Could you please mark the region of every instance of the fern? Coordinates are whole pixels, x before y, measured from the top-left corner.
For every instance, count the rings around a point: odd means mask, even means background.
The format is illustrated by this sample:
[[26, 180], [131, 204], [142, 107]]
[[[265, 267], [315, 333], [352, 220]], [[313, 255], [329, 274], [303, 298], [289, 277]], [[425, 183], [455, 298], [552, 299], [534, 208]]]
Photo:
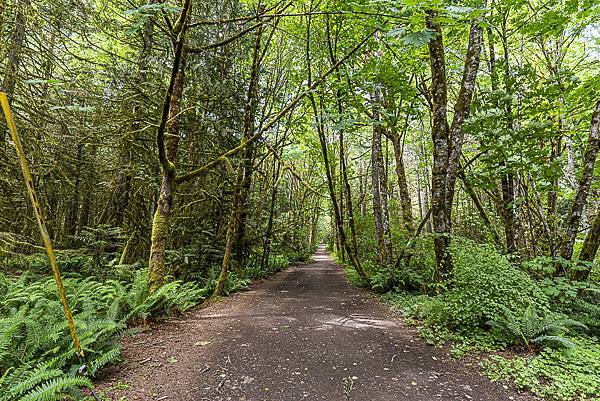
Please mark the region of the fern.
[[84, 378], [67, 376], [64, 372], [59, 369], [51, 368], [50, 363], [46, 363], [32, 369], [30, 365], [24, 365], [16, 369], [8, 369], [0, 379], [0, 401], [39, 401], [60, 400], [71, 396], [65, 391], [77, 387], [91, 387], [91, 382]]
[[50, 364], [46, 363], [31, 371], [28, 370], [29, 366], [24, 366], [17, 370], [12, 375], [8, 376], [7, 382], [8, 388], [7, 394], [11, 397], [19, 397], [28, 392], [40, 384], [63, 375], [65, 374], [59, 369], [54, 369], [50, 368]]
[[90, 374], [94, 375], [101, 368], [109, 364], [114, 363], [120, 361], [121, 357], [121, 348], [118, 346], [114, 346], [113, 348], [103, 351], [100, 354], [96, 355], [92, 358], [87, 358], [92, 360], [89, 365]]
[[62, 377], [55, 378], [45, 382], [34, 388], [18, 401], [48, 401], [63, 400], [66, 398], [73, 398], [66, 390], [79, 387], [90, 387], [92, 386], [91, 382], [87, 379], [79, 377], [72, 377], [60, 376]]
[[572, 319], [561, 318], [554, 315], [550, 315], [546, 317], [540, 317], [534, 306], [529, 305], [525, 310], [521, 316], [516, 316], [511, 310], [504, 306], [501, 306], [502, 315], [499, 319], [488, 322], [488, 323], [515, 344], [525, 346], [530, 352], [547, 346], [552, 348], [561, 347], [573, 348], [575, 344], [563, 335], [571, 327], [578, 327], [588, 329], [585, 325]]
[[[0, 401], [31, 400], [61, 400], [77, 394], [77, 388], [91, 386], [90, 380], [66, 373], [76, 371], [81, 363], [74, 349], [53, 278], [36, 279], [26, 273], [15, 280], [0, 275]], [[82, 278], [70, 273], [64, 280], [81, 344], [85, 352], [89, 371], [93, 375], [106, 365], [119, 361], [121, 354], [117, 341], [128, 325], [152, 317], [156, 318], [181, 313], [203, 300], [211, 289], [196, 283], [170, 282], [153, 294], [149, 294], [146, 283], [146, 270], [137, 270], [131, 276], [131, 281], [108, 280], [101, 282], [93, 278]]]
[[572, 349], [576, 347], [576, 344], [572, 341], [564, 337], [555, 335], [554, 336], [550, 335], [542, 335], [532, 340], [532, 342], [538, 344], [547, 346], [551, 344], [554, 344], [560, 347], [568, 348]]

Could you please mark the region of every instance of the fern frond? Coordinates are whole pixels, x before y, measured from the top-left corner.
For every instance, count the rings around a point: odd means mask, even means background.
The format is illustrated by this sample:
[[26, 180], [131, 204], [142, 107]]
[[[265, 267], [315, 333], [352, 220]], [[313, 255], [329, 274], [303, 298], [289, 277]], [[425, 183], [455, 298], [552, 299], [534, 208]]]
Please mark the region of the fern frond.
[[101, 368], [109, 364], [114, 363], [120, 361], [121, 357], [121, 349], [119, 346], [115, 346], [115, 347], [103, 352], [92, 360], [89, 366], [90, 368], [90, 373], [93, 375]]
[[20, 401], [60, 401], [70, 396], [65, 391], [72, 388], [83, 387], [92, 388], [92, 383], [87, 379], [80, 377], [69, 377], [63, 376], [48, 381], [33, 389], [20, 399]]
[[58, 369], [51, 369], [48, 364], [44, 364], [31, 371], [27, 371], [28, 366], [24, 366], [22, 370], [20, 370], [18, 377], [13, 377], [13, 381], [17, 379], [15, 384], [9, 384], [8, 392], [12, 397], [17, 398], [26, 393], [40, 384], [64, 375], [62, 371]]
[[555, 335], [546, 335], [540, 336], [532, 340], [533, 343], [540, 345], [558, 345], [562, 346], [566, 348], [572, 349], [576, 348], [576, 344], [572, 341], [564, 337]]

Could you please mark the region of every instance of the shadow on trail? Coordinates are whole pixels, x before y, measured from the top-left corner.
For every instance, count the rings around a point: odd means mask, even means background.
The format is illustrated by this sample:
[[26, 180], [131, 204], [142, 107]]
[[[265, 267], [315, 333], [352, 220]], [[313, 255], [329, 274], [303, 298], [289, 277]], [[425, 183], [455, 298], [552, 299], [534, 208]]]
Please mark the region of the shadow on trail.
[[354, 384], [349, 398], [354, 401], [431, 400], [509, 400], [527, 400], [528, 396], [511, 392], [479, 375], [476, 367], [449, 357], [445, 350], [426, 345], [384, 306], [375, 301], [367, 292], [349, 287], [342, 268], [334, 264], [327, 252], [321, 247], [311, 263], [293, 266], [265, 281], [255, 284], [248, 291], [232, 295], [221, 302], [193, 312], [184, 318], [154, 325], [152, 330], [124, 340], [124, 362], [99, 386], [112, 400], [124, 396], [129, 400], [291, 401], [300, 400], [344, 401], [346, 397], [343, 392], [344, 381]]

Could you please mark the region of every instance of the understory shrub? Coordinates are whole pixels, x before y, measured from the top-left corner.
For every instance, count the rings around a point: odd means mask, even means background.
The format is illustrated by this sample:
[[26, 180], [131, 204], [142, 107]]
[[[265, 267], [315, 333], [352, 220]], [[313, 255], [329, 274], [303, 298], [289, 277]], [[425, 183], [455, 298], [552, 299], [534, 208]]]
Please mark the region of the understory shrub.
[[496, 355], [485, 360], [484, 365], [488, 375], [492, 380], [513, 381], [519, 386], [549, 400], [600, 400], [600, 346], [597, 338], [600, 317], [599, 286], [592, 281], [579, 282], [563, 277], [551, 277], [550, 260], [541, 260], [522, 264], [523, 270], [488, 245], [480, 245], [468, 240], [453, 238], [450, 250], [453, 262], [452, 276], [439, 295], [418, 294], [407, 292], [392, 292], [382, 295], [383, 299], [404, 315], [407, 321], [419, 326], [420, 335], [431, 343], [440, 344], [451, 340], [453, 356], [461, 356], [468, 352], [490, 352], [516, 345], [526, 351], [528, 355], [508, 358]]
[[513, 381], [520, 388], [528, 389], [545, 399], [565, 401], [572, 400], [600, 400], [600, 344], [591, 340], [579, 339], [570, 339], [575, 343], [575, 348], [545, 349], [538, 355], [532, 355], [523, 357], [507, 358], [500, 356], [492, 356], [483, 362], [487, 375], [494, 381]]
[[442, 343], [451, 340], [460, 347], [472, 347], [482, 350], [495, 349], [509, 343], [507, 339], [490, 332], [488, 322], [500, 320], [504, 315], [504, 311], [514, 311], [518, 314], [531, 306], [544, 316], [548, 309], [548, 297], [530, 277], [512, 264], [492, 247], [459, 238], [454, 238], [450, 250], [454, 264], [452, 276], [445, 291], [438, 295], [412, 294], [406, 291], [398, 293], [391, 292], [384, 296], [384, 300], [392, 305], [406, 316], [419, 321], [421, 335], [432, 343]]
[[585, 282], [570, 280], [564, 277], [546, 277], [538, 282], [543, 291], [549, 298], [554, 310], [571, 317], [581, 322], [587, 326], [589, 335], [600, 336], [600, 284], [591, 281]]
[[413, 292], [427, 292], [430, 290], [434, 271], [432, 267], [435, 265], [435, 256], [432, 251], [432, 236], [426, 236], [413, 239], [407, 244], [407, 249], [401, 250], [401, 255], [399, 263], [399, 268], [396, 267], [396, 260], [392, 261], [394, 265], [382, 268], [373, 263], [370, 265], [370, 285], [371, 289], [379, 293], [385, 293], [391, 291], [398, 292], [402, 291]]
[[451, 329], [465, 331], [480, 328], [487, 322], [496, 318], [502, 313], [502, 307], [511, 310], [525, 310], [529, 305], [533, 305], [539, 311], [546, 312], [548, 308], [548, 298], [535, 282], [527, 274], [514, 266], [492, 246], [477, 244], [472, 241], [454, 238], [450, 247], [453, 264], [452, 277], [449, 284], [449, 289], [425, 305], [422, 313], [426, 324], [434, 326], [443, 326]]

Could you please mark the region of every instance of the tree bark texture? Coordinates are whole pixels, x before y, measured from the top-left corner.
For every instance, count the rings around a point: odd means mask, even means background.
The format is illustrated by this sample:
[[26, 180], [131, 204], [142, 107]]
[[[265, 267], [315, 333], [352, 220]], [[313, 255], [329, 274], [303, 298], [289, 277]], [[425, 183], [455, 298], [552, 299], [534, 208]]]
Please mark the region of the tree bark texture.
[[157, 133], [157, 141], [159, 160], [162, 170], [162, 178], [157, 207], [153, 218], [149, 264], [147, 281], [149, 290], [152, 294], [163, 285], [166, 263], [166, 249], [170, 232], [170, 222], [176, 173], [175, 166], [180, 138], [179, 131], [179, 118], [184, 84], [187, 47], [187, 36], [186, 23], [191, 6], [191, 0], [186, 0], [182, 9], [179, 19], [176, 24], [177, 40], [175, 46], [175, 53], [169, 86], [163, 105], [161, 120]]
[[[600, 208], [596, 214], [595, 218], [587, 234], [578, 257], [579, 261], [588, 262], [594, 262], [600, 243]], [[575, 275], [575, 280], [584, 281], [588, 279], [591, 270], [586, 266], [577, 271]]]
[[600, 101], [598, 101], [594, 110], [582, 167], [582, 174], [578, 184], [578, 189], [567, 220], [565, 238], [561, 256], [566, 259], [571, 259], [576, 238], [584, 208], [587, 202], [587, 199], [592, 182], [594, 169], [598, 152], [600, 147]]
[[433, 153], [432, 184], [431, 193], [433, 226], [435, 235], [434, 242], [436, 257], [436, 280], [443, 280], [450, 272], [452, 268], [451, 258], [447, 251], [450, 240], [451, 220], [451, 213], [455, 183], [459, 168], [460, 157], [464, 135], [462, 128], [464, 122], [468, 117], [478, 69], [483, 36], [482, 29], [476, 20], [471, 25], [469, 40], [462, 80], [458, 98], [455, 107], [454, 118], [451, 127], [447, 123], [447, 88], [444, 47], [441, 27], [436, 20], [437, 14], [433, 11], [427, 11], [426, 26], [436, 34], [435, 38], [428, 43], [432, 78], [431, 92], [432, 112], [432, 138], [434, 149]]
[[375, 88], [372, 98], [372, 115], [374, 124], [372, 128], [371, 161], [371, 185], [373, 201], [373, 207], [375, 230], [378, 242], [379, 260], [380, 265], [385, 266], [389, 264], [392, 255], [392, 251], [389, 221], [389, 213], [387, 205], [387, 194], [382, 147], [382, 132], [383, 128], [381, 124], [380, 111], [382, 101], [380, 88]]

